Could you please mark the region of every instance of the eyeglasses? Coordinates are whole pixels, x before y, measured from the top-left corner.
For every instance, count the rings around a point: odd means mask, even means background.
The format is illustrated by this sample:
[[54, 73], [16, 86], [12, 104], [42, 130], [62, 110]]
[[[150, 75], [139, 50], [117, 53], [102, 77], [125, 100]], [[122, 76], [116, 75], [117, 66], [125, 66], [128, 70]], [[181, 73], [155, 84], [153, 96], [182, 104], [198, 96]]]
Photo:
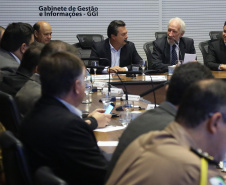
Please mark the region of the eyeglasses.
[[[226, 114], [221, 112], [218, 113], [221, 113], [222, 116], [225, 121], [226, 121]], [[209, 112], [208, 117], [212, 117], [216, 112], [214, 113], [210, 113]]]

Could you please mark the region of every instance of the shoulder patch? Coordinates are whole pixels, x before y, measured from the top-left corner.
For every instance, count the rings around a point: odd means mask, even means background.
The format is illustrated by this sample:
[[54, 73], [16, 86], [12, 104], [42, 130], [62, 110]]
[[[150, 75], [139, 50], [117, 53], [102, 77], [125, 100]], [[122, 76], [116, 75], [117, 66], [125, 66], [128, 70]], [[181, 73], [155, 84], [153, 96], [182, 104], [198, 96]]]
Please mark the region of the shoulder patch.
[[223, 179], [224, 178], [217, 176], [219, 177], [213, 177], [209, 179], [211, 180], [209, 180], [211, 185], [225, 185], [225, 183]]

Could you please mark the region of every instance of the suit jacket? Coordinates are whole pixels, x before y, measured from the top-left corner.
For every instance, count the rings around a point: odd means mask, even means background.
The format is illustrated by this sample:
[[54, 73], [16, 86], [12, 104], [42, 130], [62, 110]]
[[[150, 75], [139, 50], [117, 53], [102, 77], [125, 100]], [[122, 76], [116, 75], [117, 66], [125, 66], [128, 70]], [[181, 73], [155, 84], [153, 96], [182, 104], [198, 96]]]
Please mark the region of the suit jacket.
[[17, 71], [11, 71], [3, 70], [0, 72], [1, 78], [0, 86], [0, 90], [9, 94], [13, 96], [17, 95], [16, 94], [21, 88], [29, 79], [31, 75], [27, 70], [19, 67]]
[[126, 130], [125, 130], [120, 138], [119, 143], [114, 153], [110, 163], [107, 171], [106, 180], [108, 179], [111, 174], [112, 171], [120, 156], [131, 142], [141, 135], [147, 132], [155, 130], [161, 130], [165, 128], [171, 121], [173, 121], [176, 114], [176, 108], [168, 102], [163, 102], [157, 108], [150, 110], [149, 110], [140, 116], [138, 117], [127, 126]]
[[94, 184], [99, 185], [103, 184], [107, 165], [107, 161], [101, 153], [92, 130], [98, 126], [96, 120], [92, 117], [87, 119], [91, 120], [91, 125], [89, 125], [78, 116], [72, 113], [59, 101], [55, 98], [46, 96], [40, 98], [34, 108], [24, 119], [21, 126], [21, 139], [25, 146], [31, 168], [33, 172], [42, 166], [49, 166], [54, 172], [58, 176], [65, 180], [70, 185], [78, 184], [81, 185]]
[[[128, 41], [128, 43], [121, 48], [120, 57], [120, 62], [119, 66], [122, 67], [127, 67], [129, 71], [130, 69], [131, 71], [131, 64], [139, 64], [139, 61], [142, 59], [137, 52], [134, 43]], [[111, 57], [111, 52], [110, 48], [109, 39], [106, 39], [106, 40], [99, 42], [94, 43], [92, 47], [91, 55], [89, 56], [93, 57], [106, 58], [106, 60], [100, 60], [99, 65], [104, 66], [108, 66], [110, 65]]]
[[205, 65], [209, 67], [212, 70], [218, 70], [219, 65], [222, 64], [226, 64], [226, 47], [224, 43], [223, 39], [218, 39], [220, 40], [214, 40], [209, 42], [208, 53], [207, 57], [206, 58]]
[[9, 67], [12, 68], [17, 69], [19, 66], [19, 64], [16, 60], [10, 53], [11, 52], [6, 51], [2, 49], [0, 49], [0, 69], [3, 68]]
[[[158, 70], [162, 72], [166, 72], [168, 71], [168, 67], [170, 64], [170, 46], [168, 42], [167, 41], [167, 37], [163, 37], [153, 42], [153, 53], [152, 51], [151, 61], [148, 66], [149, 66], [149, 70], [150, 69]], [[184, 58], [185, 53], [194, 54], [196, 53], [193, 39], [182, 37], [181, 39], [180, 37], [179, 48], [180, 48], [179, 55], [179, 59], [181, 60], [185, 59]]]
[[[106, 185], [125, 185], [129, 184], [144, 185], [182, 185], [200, 185], [200, 174], [204, 168], [201, 164], [201, 157], [189, 149], [192, 148], [197, 149], [200, 147], [187, 131], [182, 126], [176, 122], [171, 122], [163, 131], [152, 131], [139, 137], [131, 143], [121, 155]], [[206, 185], [211, 185], [214, 180], [213, 178], [211, 183], [210, 181], [211, 178], [215, 177], [215, 180], [223, 175], [216, 167], [216, 165], [209, 163], [205, 173], [206, 177]], [[223, 177], [220, 182], [224, 182]], [[220, 185], [225, 183], [216, 183]]]
[[20, 113], [23, 115], [27, 114], [34, 106], [35, 104], [41, 96], [41, 86], [40, 79], [38, 74], [33, 74], [31, 78], [23, 85], [21, 89], [17, 92], [15, 96], [15, 100], [18, 106]]

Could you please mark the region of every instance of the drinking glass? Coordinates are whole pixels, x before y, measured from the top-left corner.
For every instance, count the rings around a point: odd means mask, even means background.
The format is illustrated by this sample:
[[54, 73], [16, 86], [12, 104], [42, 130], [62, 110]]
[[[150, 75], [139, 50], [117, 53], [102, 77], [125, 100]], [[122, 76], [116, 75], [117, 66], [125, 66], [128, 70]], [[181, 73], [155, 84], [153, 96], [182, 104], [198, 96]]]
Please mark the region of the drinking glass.
[[121, 111], [119, 120], [123, 126], [126, 126], [130, 123], [131, 119], [131, 112], [128, 110], [126, 110], [122, 112]]
[[146, 64], [145, 61], [146, 60], [140, 60], [140, 66], [142, 70], [142, 76], [146, 76], [145, 75], [144, 71], [146, 66], [145, 64]]
[[94, 68], [99, 66], [99, 61], [91, 61], [91, 65], [95, 67], [93, 68], [94, 72], [94, 76], [96, 77], [96, 74], [97, 68]]
[[92, 84], [91, 84], [90, 80], [86, 79], [85, 82], [85, 92], [86, 96], [84, 101], [81, 102], [84, 104], [88, 104], [92, 102], [89, 100], [89, 95], [91, 88]]

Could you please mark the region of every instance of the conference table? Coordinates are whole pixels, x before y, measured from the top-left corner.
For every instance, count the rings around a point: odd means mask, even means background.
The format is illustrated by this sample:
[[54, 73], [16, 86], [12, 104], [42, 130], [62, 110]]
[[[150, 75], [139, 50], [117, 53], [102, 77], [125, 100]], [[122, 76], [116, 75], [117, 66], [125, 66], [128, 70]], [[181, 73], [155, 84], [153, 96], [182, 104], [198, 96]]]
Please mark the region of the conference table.
[[[121, 78], [129, 93], [132, 94], [138, 95], [148, 90], [157, 86], [163, 82], [155, 82], [145, 81], [144, 76], [138, 75], [137, 74], [136, 78], [130, 77], [126, 77], [126, 75], [120, 75]], [[82, 110], [89, 112], [91, 112], [98, 108], [103, 108], [103, 104], [99, 101], [103, 96], [102, 92], [98, 90], [98, 91], [93, 93], [89, 95], [90, 100], [92, 100], [92, 103], [88, 104], [82, 104], [78, 107]], [[97, 141], [118, 141], [120, 137], [124, 130], [124, 129], [115, 131], [107, 132], [98, 132], [94, 131]], [[135, 102], [136, 105], [146, 109], [147, 105], [154, 102], [153, 93], [151, 93], [143, 97], [143, 99], [138, 102]], [[162, 87], [156, 90], [155, 93], [156, 99], [156, 103], [159, 104], [165, 100], [166, 90], [165, 91], [165, 86], [162, 86]], [[115, 74], [110, 81], [110, 84], [116, 87], [118, 87], [124, 89], [124, 87], [122, 83]], [[214, 71], [212, 72], [215, 77], [215, 78], [222, 79], [226, 79], [226, 72], [224, 71]], [[101, 146], [101, 147], [104, 151], [108, 153], [112, 153], [114, 151], [115, 147], [116, 146]], [[116, 118], [112, 118], [110, 125], [119, 126], [121, 126], [121, 124], [118, 117], [114, 117]], [[123, 104], [123, 102], [117, 99], [115, 103], [114, 101], [115, 107], [117, 107]], [[166, 73], [164, 73], [160, 75], [166, 75], [167, 79], [168, 80], [169, 80], [171, 76]], [[114, 108], [113, 113], [118, 114], [120, 114], [120, 111], [116, 111]], [[138, 108], [134, 108], [135, 112], [140, 110]], [[145, 110], [140, 111], [145, 113]]]

